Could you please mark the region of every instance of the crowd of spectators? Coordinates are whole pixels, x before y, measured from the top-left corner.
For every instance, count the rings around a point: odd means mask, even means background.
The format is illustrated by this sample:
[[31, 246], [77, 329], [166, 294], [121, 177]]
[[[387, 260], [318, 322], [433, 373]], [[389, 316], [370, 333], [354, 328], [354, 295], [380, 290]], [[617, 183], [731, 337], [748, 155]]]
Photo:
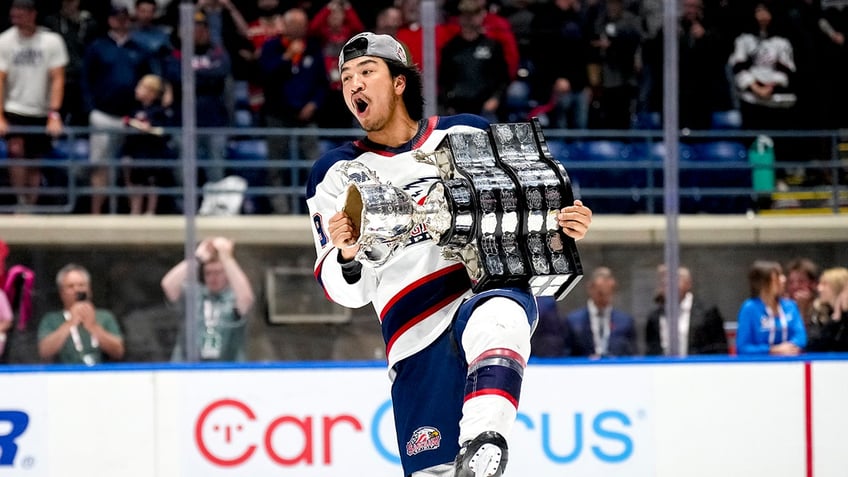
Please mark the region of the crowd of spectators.
[[585, 307], [572, 310], [561, 309], [551, 297], [539, 297], [540, 319], [532, 339], [532, 355], [539, 358], [584, 357], [595, 359], [628, 357], [640, 354], [638, 343], [641, 334], [645, 356], [739, 355], [744, 356], [796, 356], [805, 352], [827, 353], [848, 351], [848, 332], [845, 328], [848, 317], [848, 269], [840, 266], [830, 267], [821, 272], [818, 264], [807, 258], [794, 258], [784, 266], [776, 261], [756, 260], [750, 265], [747, 278], [751, 294], [739, 306], [735, 322], [724, 318], [716, 305], [695, 290], [693, 272], [683, 265], [678, 269], [679, 315], [676, 321], [677, 349], [672, 350], [671, 341], [675, 329], [665, 315], [665, 292], [668, 286], [669, 274], [664, 264], [657, 268], [656, 308], [648, 312], [642, 333], [637, 333], [634, 317], [615, 300], [616, 280], [609, 267], [597, 267], [588, 279], [587, 288], [588, 299]]
[[[384, 0], [378, 1], [196, 0], [193, 68], [196, 74], [196, 105], [201, 183], [220, 180], [229, 173], [222, 161], [231, 157], [226, 134], [204, 134], [202, 129], [241, 126], [280, 128], [354, 128], [342, 100], [336, 65], [340, 45], [353, 34], [366, 29], [394, 34], [425, 71], [435, 67], [438, 85], [437, 106], [440, 113], [471, 112], [495, 121], [516, 121], [538, 116], [544, 126], [554, 128], [622, 130], [656, 126], [663, 105], [663, 54], [662, 1], [652, 0], [439, 0], [435, 65], [424, 65], [420, 0]], [[47, 125], [49, 134], [59, 136], [63, 126], [94, 127], [86, 142], [91, 166], [83, 179], [95, 189], [86, 213], [106, 212], [106, 186], [167, 186], [180, 178], [176, 166], [170, 179], [158, 173], [111, 175], [105, 164], [118, 158], [176, 159], [180, 140], [167, 134], [155, 141], [166, 145], [154, 151], [131, 146], [126, 138], [181, 125], [179, 4], [177, 0], [53, 1], [14, 0], [0, 3], [10, 14], [3, 30], [30, 28], [20, 13], [36, 10], [38, 24], [62, 37], [65, 51], [41, 75], [46, 82], [63, 65], [62, 90], [41, 92], [41, 106], [27, 113], [6, 100], [5, 120], [0, 124]], [[738, 111], [743, 129], [834, 129], [848, 126], [848, 93], [842, 85], [848, 77], [845, 34], [848, 30], [848, 10], [837, 0], [682, 0], [680, 10], [679, 36], [680, 125], [692, 129], [710, 129], [714, 112]], [[268, 135], [266, 159], [312, 161], [321, 153], [317, 135]], [[45, 181], [36, 168], [10, 168], [11, 184], [26, 191], [10, 199], [24, 205], [38, 203], [37, 187]], [[256, 186], [300, 187], [304, 177], [285, 168], [272, 167], [249, 182]], [[795, 142], [775, 140], [776, 159], [794, 161], [818, 158], [818, 151]], [[179, 204], [150, 198], [146, 207], [127, 200], [129, 213], [179, 213]], [[164, 87], [152, 101], [144, 105], [136, 90], [145, 75], [159, 76]], [[39, 149], [26, 150], [9, 144], [9, 156], [21, 158], [43, 156]], [[291, 211], [295, 204], [276, 200], [268, 207], [279, 214]], [[15, 80], [15, 64], [0, 63], [5, 81]], [[779, 176], [781, 180], [804, 182], [803, 171]], [[0, 60], [12, 48], [0, 45]]]
[[[532, 356], [539, 358], [563, 358], [615, 359], [640, 356], [759, 355], [796, 355], [804, 353], [848, 353], [848, 268], [834, 264], [824, 267], [807, 257], [794, 257], [784, 264], [771, 260], [755, 260], [749, 265], [747, 277], [741, 276], [734, 282], [741, 287], [747, 281], [750, 295], [738, 303], [736, 316], [723, 316], [712, 296], [698, 288], [698, 271], [680, 265], [676, 279], [679, 303], [676, 324], [665, 316], [666, 291], [672, 278], [664, 264], [657, 266], [651, 305], [642, 309], [631, 309], [618, 297], [618, 281], [611, 267], [597, 266], [585, 276], [586, 304], [555, 300], [552, 296], [538, 297], [539, 320], [532, 336]], [[0, 362], [54, 362], [92, 365], [138, 358], [140, 350], [126, 351], [138, 342], [139, 326], [121, 312], [110, 310], [102, 292], [99, 297], [95, 289], [103, 290], [102, 283], [78, 262], [65, 263], [54, 275], [58, 301], [44, 309], [32, 308], [34, 271], [21, 264], [7, 266], [8, 246], [0, 239]], [[258, 357], [246, 332], [252, 319], [262, 313], [257, 292], [236, 254], [236, 242], [224, 236], [202, 238], [195, 250], [198, 280], [195, 307], [196, 358], [203, 361], [246, 361]], [[179, 325], [165, 341], [174, 345], [166, 354], [151, 359], [186, 361], [184, 319], [190, 263], [183, 259], [163, 272], [156, 291], [167, 305], [167, 315], [177, 318]], [[37, 349], [28, 357], [24, 354], [27, 331], [37, 331]], [[671, 348], [676, 333], [677, 349]]]

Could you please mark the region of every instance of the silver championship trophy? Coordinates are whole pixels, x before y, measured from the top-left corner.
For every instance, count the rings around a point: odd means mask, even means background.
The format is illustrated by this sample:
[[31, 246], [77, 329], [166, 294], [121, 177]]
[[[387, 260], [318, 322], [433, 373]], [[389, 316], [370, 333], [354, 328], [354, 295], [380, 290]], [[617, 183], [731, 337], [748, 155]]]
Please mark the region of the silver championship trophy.
[[538, 122], [492, 124], [488, 130], [448, 134], [432, 153], [415, 152], [417, 160], [435, 165], [441, 179], [431, 187], [423, 204], [418, 206], [402, 189], [381, 183], [375, 173], [360, 163], [352, 161], [343, 167], [351, 182], [340, 200], [340, 208], [350, 216], [359, 232], [357, 260], [366, 265], [379, 266], [386, 262], [396, 250], [404, 246], [412, 231], [418, 225], [425, 225], [431, 238], [442, 247], [443, 256], [464, 263], [475, 292], [502, 287], [529, 286], [535, 296], [553, 296], [561, 300], [583, 276], [582, 266], [575, 242], [562, 231], [555, 218], [559, 210], [574, 201], [569, 177], [563, 166], [551, 156]]

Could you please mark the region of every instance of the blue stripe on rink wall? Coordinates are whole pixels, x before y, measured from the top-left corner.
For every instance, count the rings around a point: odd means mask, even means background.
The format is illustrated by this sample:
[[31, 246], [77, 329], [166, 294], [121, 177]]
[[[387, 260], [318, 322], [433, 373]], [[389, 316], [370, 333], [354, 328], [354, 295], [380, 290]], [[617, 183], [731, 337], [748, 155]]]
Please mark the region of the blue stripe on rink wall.
[[[276, 362], [234, 363], [108, 363], [92, 367], [81, 365], [43, 364], [33, 365], [8, 365], [0, 366], [0, 374], [9, 373], [57, 373], [80, 372], [126, 372], [173, 371], [248, 370], [253, 371], [291, 369], [362, 369], [385, 368], [385, 361], [298, 361]], [[784, 357], [762, 356], [755, 357], [723, 356], [697, 356], [682, 358], [658, 357], [643, 357], [591, 360], [583, 358], [531, 358], [528, 366], [598, 366], [683, 365], [724, 363], [730, 365], [741, 363], [781, 363], [827, 361], [848, 361], [848, 353], [842, 354], [811, 353], [793, 357]]]

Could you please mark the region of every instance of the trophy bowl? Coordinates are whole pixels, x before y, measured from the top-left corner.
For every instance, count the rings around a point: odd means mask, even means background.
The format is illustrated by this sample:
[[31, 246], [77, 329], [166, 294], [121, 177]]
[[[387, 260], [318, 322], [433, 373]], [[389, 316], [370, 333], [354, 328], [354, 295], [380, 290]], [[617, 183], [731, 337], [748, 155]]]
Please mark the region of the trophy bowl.
[[356, 241], [348, 247], [360, 246], [356, 259], [375, 266], [381, 265], [389, 259], [393, 251], [405, 242], [414, 226], [415, 204], [403, 190], [389, 184], [351, 182], [343, 195], [341, 210], [351, 218], [354, 229], [359, 231]]

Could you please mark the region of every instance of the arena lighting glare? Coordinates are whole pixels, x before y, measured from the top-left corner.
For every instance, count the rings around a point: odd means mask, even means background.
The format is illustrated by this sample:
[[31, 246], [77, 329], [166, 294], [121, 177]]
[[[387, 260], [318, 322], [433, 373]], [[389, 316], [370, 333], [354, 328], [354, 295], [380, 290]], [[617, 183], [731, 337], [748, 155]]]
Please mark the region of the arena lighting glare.
[[557, 211], [574, 201], [570, 179], [563, 165], [551, 156], [538, 121], [493, 124], [485, 131], [449, 133], [431, 153], [415, 151], [417, 160], [435, 165], [441, 179], [431, 187], [423, 204], [418, 206], [402, 189], [381, 182], [375, 173], [360, 163], [351, 160], [343, 171], [352, 181], [340, 200], [340, 208], [349, 214], [360, 233], [355, 245], [360, 246], [356, 259], [369, 266], [379, 267], [405, 245], [413, 230], [422, 225], [426, 226], [431, 238], [442, 247], [443, 256], [464, 263], [475, 292], [510, 286], [529, 286], [535, 296], [551, 296], [562, 299], [582, 277], [583, 269], [575, 242], [562, 231], [556, 220]]

